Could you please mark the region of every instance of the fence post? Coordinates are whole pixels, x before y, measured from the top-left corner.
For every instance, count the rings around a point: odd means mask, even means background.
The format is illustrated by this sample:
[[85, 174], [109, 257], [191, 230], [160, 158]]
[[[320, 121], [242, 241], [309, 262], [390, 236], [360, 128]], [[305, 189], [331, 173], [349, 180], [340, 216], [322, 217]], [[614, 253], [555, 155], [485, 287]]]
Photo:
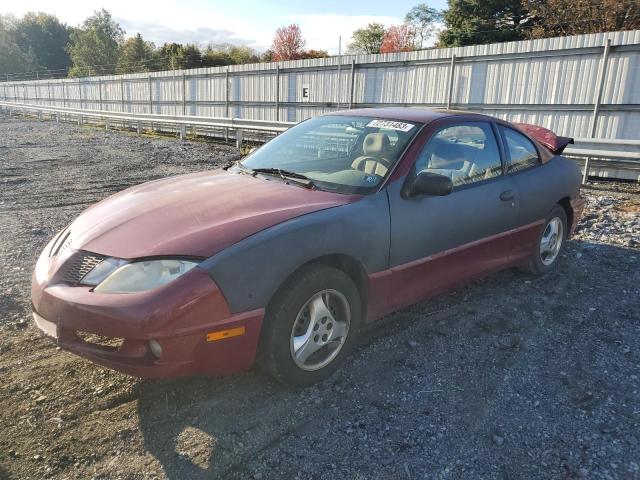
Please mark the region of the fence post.
[[280, 68], [278, 64], [276, 67], [276, 121], [280, 121]]
[[81, 111], [84, 107], [84, 104], [82, 100], [82, 81], [79, 77], [78, 79], [78, 93], [80, 96], [80, 109]]
[[82, 86], [82, 82], [80, 78], [78, 78], [79, 99], [80, 110], [81, 109], [83, 108], [83, 103]]
[[[595, 138], [597, 131], [598, 118], [601, 106], [602, 98], [604, 87], [609, 56], [611, 44], [611, 39], [607, 38], [605, 42], [603, 53], [600, 63], [597, 80], [597, 89], [595, 94], [594, 105], [591, 122], [590, 138]], [[582, 180], [582, 184], [586, 183], [588, 179], [591, 158], [586, 156]]]
[[452, 53], [451, 59], [448, 82], [447, 105], [447, 109], [451, 109], [452, 101], [453, 97], [453, 93], [454, 77], [455, 71], [456, 55]]
[[52, 106], [53, 102], [52, 101], [51, 88], [50, 83], [51, 82], [47, 81], [47, 91], [48, 105], [51, 106]]
[[185, 140], [186, 136], [186, 125], [182, 124], [180, 125], [179, 136], [180, 140]]
[[186, 75], [183, 71], [182, 80], [182, 115], [186, 117]]
[[149, 107], [149, 113], [153, 115], [153, 98], [152, 83], [152, 79], [150, 74], [149, 72], [148, 79], [148, 83], [149, 97], [148, 101]]
[[351, 64], [350, 83], [349, 105], [348, 109], [352, 109], [353, 103], [354, 94], [355, 82], [355, 60], [352, 60]]
[[225, 117], [229, 119], [229, 99], [230, 95], [229, 80], [229, 72], [228, 67], [225, 72]]
[[102, 87], [102, 83], [101, 78], [98, 78], [99, 97], [99, 108], [102, 112], [103, 108], [103, 104]]
[[124, 106], [125, 102], [124, 97], [124, 84], [122, 76], [120, 78], [121, 102], [121, 112], [124, 112]]
[[[230, 94], [229, 89], [229, 71], [228, 66], [225, 71], [225, 118], [229, 118], [229, 98]], [[228, 142], [229, 140], [229, 129], [225, 127], [225, 141]]]
[[338, 76], [337, 85], [337, 110], [340, 110], [341, 103], [340, 100], [340, 94], [341, 74], [341, 70], [342, 56], [338, 55], [337, 76]]
[[236, 147], [239, 149], [241, 149], [243, 141], [243, 131], [240, 129], [236, 129]]

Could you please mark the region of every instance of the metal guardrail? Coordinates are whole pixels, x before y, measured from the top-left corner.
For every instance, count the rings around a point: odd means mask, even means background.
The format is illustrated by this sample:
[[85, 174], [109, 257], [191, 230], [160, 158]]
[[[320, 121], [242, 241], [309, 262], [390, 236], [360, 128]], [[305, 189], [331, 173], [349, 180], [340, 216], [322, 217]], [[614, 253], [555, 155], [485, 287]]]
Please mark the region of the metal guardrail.
[[103, 121], [108, 130], [113, 122], [125, 123], [127, 126], [136, 125], [139, 134], [145, 124], [156, 129], [160, 127], [176, 128], [181, 139], [185, 139], [187, 127], [202, 129], [217, 129], [234, 130], [236, 141], [241, 144], [244, 131], [279, 134], [296, 124], [292, 122], [286, 122], [229, 118], [169, 115], [82, 109], [36, 105], [20, 104], [0, 101], [0, 110], [8, 111], [10, 115], [15, 111], [22, 111], [35, 112], [41, 119], [45, 113], [57, 121], [74, 118], [81, 124], [85, 123], [88, 119]]
[[[229, 130], [233, 131], [237, 146], [241, 147], [245, 132], [265, 133], [277, 135], [296, 124], [292, 122], [254, 120], [234, 118], [208, 117], [139, 113], [82, 109], [13, 103], [0, 101], [0, 111], [12, 112], [17, 111], [35, 112], [41, 120], [45, 114], [57, 121], [75, 119], [80, 125], [86, 123], [88, 119], [102, 121], [108, 130], [113, 122], [118, 122], [129, 128], [135, 127], [140, 134], [144, 126], [159, 130], [176, 130], [181, 139], [186, 138], [187, 127], [216, 132], [224, 132], [222, 136], [229, 138]], [[585, 182], [589, 175], [640, 181], [640, 140], [584, 138], [576, 138], [574, 145], [565, 149], [564, 155], [582, 162]], [[264, 140], [264, 138], [252, 138], [252, 140]]]

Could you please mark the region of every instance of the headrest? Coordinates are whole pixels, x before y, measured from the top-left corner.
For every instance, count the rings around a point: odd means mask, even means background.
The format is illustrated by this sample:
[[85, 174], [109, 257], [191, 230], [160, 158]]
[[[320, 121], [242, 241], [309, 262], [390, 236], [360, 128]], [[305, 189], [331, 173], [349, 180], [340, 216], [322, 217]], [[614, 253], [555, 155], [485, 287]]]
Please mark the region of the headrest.
[[365, 138], [363, 144], [363, 153], [366, 155], [380, 156], [382, 154], [389, 148], [390, 144], [389, 138], [386, 134], [382, 133], [369, 133]]
[[464, 149], [462, 145], [439, 138], [434, 138], [431, 143], [430, 148], [431, 153], [442, 160], [449, 161], [464, 159]]

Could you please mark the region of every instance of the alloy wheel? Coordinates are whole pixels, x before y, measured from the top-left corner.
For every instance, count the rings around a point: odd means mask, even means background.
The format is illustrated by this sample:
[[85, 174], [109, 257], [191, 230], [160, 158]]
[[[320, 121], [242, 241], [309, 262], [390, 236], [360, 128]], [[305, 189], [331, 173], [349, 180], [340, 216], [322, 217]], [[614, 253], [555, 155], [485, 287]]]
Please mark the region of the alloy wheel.
[[348, 301], [344, 295], [337, 290], [328, 289], [319, 292], [312, 296], [302, 307], [298, 313], [291, 332], [290, 341], [290, 348], [292, 357], [296, 365], [303, 370], [311, 371], [321, 369], [330, 363], [338, 354], [346, 341], [350, 326], [351, 314]]
[[551, 265], [555, 260], [562, 246], [564, 237], [563, 224], [560, 218], [555, 217], [549, 221], [543, 233], [540, 243], [540, 256], [542, 263], [546, 266]]

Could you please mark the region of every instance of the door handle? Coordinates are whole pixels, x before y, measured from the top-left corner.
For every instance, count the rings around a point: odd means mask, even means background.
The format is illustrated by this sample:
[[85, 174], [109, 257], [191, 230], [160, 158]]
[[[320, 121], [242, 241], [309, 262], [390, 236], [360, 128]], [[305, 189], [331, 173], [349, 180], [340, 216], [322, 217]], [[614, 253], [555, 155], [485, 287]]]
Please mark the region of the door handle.
[[513, 200], [514, 196], [513, 192], [512, 190], [508, 190], [503, 192], [500, 194], [500, 199], [503, 201], [508, 201]]

